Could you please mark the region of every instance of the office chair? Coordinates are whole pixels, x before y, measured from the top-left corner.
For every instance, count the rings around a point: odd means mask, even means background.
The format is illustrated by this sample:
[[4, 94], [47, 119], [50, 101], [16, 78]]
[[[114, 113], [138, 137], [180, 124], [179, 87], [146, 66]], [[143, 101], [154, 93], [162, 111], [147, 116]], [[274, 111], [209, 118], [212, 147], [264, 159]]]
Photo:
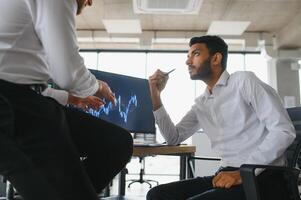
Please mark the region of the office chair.
[[157, 184], [158, 186], [159, 184], [159, 182], [154, 180], [147, 179], [143, 179], [143, 175], [145, 175], [145, 157], [139, 157], [139, 162], [141, 167], [140, 170], [139, 175], [139, 179], [131, 179], [126, 181], [130, 181], [129, 185], [128, 186], [129, 189], [130, 187], [133, 183], [139, 183], [143, 184], [144, 183], [148, 184], [150, 188], [152, 188], [152, 184], [149, 182], [153, 182]]
[[[297, 164], [300, 163], [301, 157], [299, 156], [300, 152], [301, 144], [301, 107], [295, 107], [293, 108], [288, 108], [287, 110], [290, 117], [292, 121], [296, 131], [296, 137], [294, 141], [285, 152], [288, 162], [286, 167], [263, 165], [257, 165], [245, 164], [240, 167], [240, 171], [242, 179], [244, 190], [246, 194], [247, 200], [267, 200], [271, 199], [276, 200], [300, 200], [300, 197], [298, 189], [298, 184], [299, 174], [300, 170], [297, 168]], [[281, 189], [279, 190], [272, 184], [270, 189], [261, 190], [258, 178], [255, 174], [255, 169], [265, 169], [265, 172], [271, 173], [272, 175], [277, 177], [277, 184], [281, 184]]]

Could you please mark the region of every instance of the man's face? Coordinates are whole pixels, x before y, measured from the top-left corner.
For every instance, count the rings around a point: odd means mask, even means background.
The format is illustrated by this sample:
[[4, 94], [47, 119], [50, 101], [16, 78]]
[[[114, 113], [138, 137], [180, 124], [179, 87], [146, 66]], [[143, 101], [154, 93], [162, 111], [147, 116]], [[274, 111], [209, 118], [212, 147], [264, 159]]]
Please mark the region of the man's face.
[[76, 0], [78, 5], [77, 14], [77, 15], [81, 14], [82, 10], [87, 6], [91, 6], [92, 5], [92, 1], [94, 0]]
[[188, 66], [189, 73], [192, 80], [209, 80], [212, 74], [211, 63], [211, 56], [209, 55], [209, 51], [205, 44], [203, 43], [197, 43], [191, 46], [187, 56], [187, 60], [186, 63]]

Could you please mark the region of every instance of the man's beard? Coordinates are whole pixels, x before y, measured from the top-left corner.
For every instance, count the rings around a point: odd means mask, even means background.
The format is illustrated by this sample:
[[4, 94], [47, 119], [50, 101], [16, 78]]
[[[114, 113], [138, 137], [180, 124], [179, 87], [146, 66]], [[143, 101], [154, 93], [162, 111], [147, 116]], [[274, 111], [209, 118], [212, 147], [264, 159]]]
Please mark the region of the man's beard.
[[190, 76], [192, 77], [189, 77], [193, 80], [202, 80], [204, 81], [210, 79], [212, 74], [212, 71], [210, 63], [211, 57], [210, 57], [201, 65], [203, 65], [202, 67], [198, 69], [197, 73]]

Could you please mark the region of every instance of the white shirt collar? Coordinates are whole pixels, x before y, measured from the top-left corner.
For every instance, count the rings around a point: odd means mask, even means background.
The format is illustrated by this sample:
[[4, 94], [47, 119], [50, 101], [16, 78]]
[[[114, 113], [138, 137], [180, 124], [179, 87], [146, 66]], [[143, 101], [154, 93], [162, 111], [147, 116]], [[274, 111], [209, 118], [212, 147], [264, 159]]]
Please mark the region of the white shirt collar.
[[[230, 76], [230, 74], [225, 70], [221, 75], [217, 82], [214, 86], [214, 87], [219, 86], [226, 86], [229, 78]], [[204, 97], [207, 98], [211, 96], [210, 92], [209, 91], [207, 86], [206, 89], [204, 93], [203, 94]]]

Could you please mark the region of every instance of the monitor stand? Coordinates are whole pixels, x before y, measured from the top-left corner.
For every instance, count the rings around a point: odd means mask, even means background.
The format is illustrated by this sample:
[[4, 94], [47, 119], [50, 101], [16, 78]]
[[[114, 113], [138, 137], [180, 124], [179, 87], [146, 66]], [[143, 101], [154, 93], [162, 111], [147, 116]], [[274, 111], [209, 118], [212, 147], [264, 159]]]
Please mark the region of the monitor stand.
[[156, 141], [156, 134], [152, 133], [135, 133], [133, 134], [134, 146], [144, 146], [148, 147], [147, 146], [151, 147], [160, 146], [164, 146], [167, 144], [159, 143]]
[[133, 137], [134, 141], [140, 142], [143, 143], [156, 143], [156, 134], [152, 133], [133, 133]]

